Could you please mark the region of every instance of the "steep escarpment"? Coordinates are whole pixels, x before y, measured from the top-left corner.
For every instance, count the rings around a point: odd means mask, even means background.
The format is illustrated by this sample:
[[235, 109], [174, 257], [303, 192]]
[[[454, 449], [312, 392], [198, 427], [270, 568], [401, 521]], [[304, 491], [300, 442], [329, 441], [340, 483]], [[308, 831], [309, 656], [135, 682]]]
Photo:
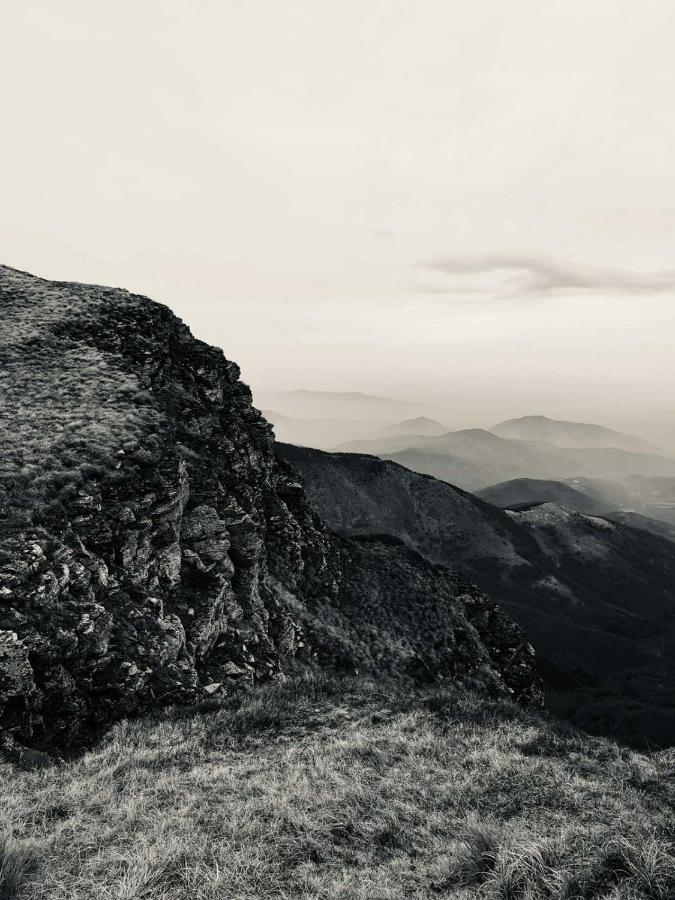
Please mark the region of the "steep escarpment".
[[145, 298], [116, 289], [46, 281], [0, 267], [2, 369], [5, 383], [0, 447], [3, 463], [0, 484], [0, 721], [5, 741], [56, 747], [82, 742], [117, 718], [163, 704], [188, 703], [226, 690], [231, 681], [258, 683], [281, 678], [287, 666], [320, 666], [414, 680], [451, 680], [491, 694], [536, 699], [539, 691], [530, 648], [519, 630], [474, 587], [416, 555], [398, 541], [340, 537], [330, 532], [310, 506], [294, 471], [274, 458], [272, 430], [251, 403], [250, 391], [239, 379], [239, 369], [219, 351], [197, 340], [168, 309]]

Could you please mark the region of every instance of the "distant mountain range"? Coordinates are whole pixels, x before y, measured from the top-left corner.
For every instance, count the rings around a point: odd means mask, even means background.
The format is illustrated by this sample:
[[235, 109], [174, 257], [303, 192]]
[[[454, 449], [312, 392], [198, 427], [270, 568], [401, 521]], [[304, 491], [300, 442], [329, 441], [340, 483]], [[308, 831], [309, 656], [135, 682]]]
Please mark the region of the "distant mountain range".
[[631, 452], [650, 453], [660, 453], [659, 449], [646, 441], [628, 434], [621, 433], [598, 425], [556, 420], [539, 415], [508, 420], [495, 425], [490, 431], [505, 438], [530, 441], [544, 441], [562, 448], [588, 448], [599, 447], [623, 449]]
[[273, 426], [276, 439], [280, 441], [322, 448], [329, 448], [343, 440], [346, 433], [353, 439], [367, 439], [372, 436], [373, 428], [372, 420], [328, 418], [303, 418], [284, 415], [272, 409], [264, 409], [262, 413], [266, 420]]
[[335, 419], [390, 423], [403, 419], [427, 414], [434, 415], [436, 410], [429, 404], [412, 401], [406, 401], [358, 392], [337, 392], [299, 389], [288, 391], [256, 391], [253, 402], [262, 407], [277, 410], [281, 415], [303, 419]]
[[661, 537], [601, 518], [586, 515], [546, 502], [519, 512], [501, 510], [466, 492], [386, 460], [360, 454], [330, 453], [278, 444], [277, 453], [301, 475], [312, 504], [333, 530], [345, 535], [383, 534], [397, 537], [431, 561], [451, 566], [468, 576], [499, 603], [523, 627], [537, 649], [551, 707], [589, 730], [614, 733], [627, 738], [640, 732], [656, 743], [675, 740], [675, 706], [669, 686], [675, 676], [675, 658], [663, 651], [675, 638], [675, 545]]
[[[618, 483], [633, 475], [651, 478], [675, 476], [675, 460], [665, 451], [636, 436], [595, 424], [556, 420], [539, 414], [503, 421], [491, 428], [450, 429], [443, 423], [451, 417], [427, 404], [354, 392], [335, 392], [298, 390], [257, 392], [256, 398], [280, 441], [328, 450], [365, 453], [391, 458], [410, 468], [474, 491], [515, 479], [566, 481], [573, 479], [611, 479]], [[666, 513], [636, 507], [634, 511], [657, 519], [670, 520], [669, 504], [665, 503]], [[630, 487], [627, 501], [606, 505], [612, 509], [632, 510], [635, 487]], [[675, 520], [675, 501], [672, 507], [673, 524]]]
[[434, 436], [418, 435], [397, 435], [381, 437], [366, 441], [350, 441], [335, 448], [340, 451], [368, 453], [390, 458], [424, 474], [429, 474], [470, 490], [477, 490], [498, 482], [521, 478], [535, 478], [561, 480], [577, 477], [606, 478], [620, 478], [634, 474], [653, 476], [675, 475], [675, 459], [653, 453], [634, 452], [612, 447], [563, 448], [548, 442], [505, 438], [483, 429], [467, 429]]
[[612, 485], [609, 481], [603, 493], [601, 481], [595, 481], [594, 496], [583, 492], [564, 482], [532, 479], [514, 479], [514, 480], [496, 484], [476, 492], [477, 496], [501, 508], [513, 511], [529, 511], [541, 505], [552, 503], [568, 510], [603, 517], [617, 523], [646, 531], [675, 542], [675, 525], [642, 514], [630, 509], [616, 509], [616, 504], [611, 501], [617, 497], [621, 497], [621, 503], [635, 503], [635, 499], [623, 491], [617, 484], [612, 491]]
[[449, 430], [429, 417], [438, 412], [428, 404], [405, 401], [356, 392], [297, 391], [261, 391], [256, 393], [255, 402], [263, 408], [264, 415], [273, 426], [277, 440], [329, 449], [346, 441], [365, 440], [388, 434], [436, 434]]
[[259, 395], [276, 400], [283, 409], [264, 409], [264, 415], [273, 424], [277, 441], [341, 452], [373, 454], [476, 493], [502, 507], [552, 502], [581, 513], [611, 515], [621, 512], [625, 524], [632, 514], [631, 524], [669, 538], [671, 530], [660, 528], [658, 522], [675, 526], [675, 458], [636, 436], [594, 424], [558, 420], [539, 415], [507, 420], [489, 429], [477, 428], [449, 430], [441, 418], [425, 414], [401, 417], [404, 410], [421, 410], [422, 404], [358, 393], [294, 391]]

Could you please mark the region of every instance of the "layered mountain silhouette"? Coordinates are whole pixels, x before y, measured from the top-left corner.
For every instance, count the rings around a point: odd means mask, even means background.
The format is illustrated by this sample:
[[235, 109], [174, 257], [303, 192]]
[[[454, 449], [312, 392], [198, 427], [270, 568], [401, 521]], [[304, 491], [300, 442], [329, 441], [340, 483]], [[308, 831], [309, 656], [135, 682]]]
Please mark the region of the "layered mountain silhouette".
[[416, 473], [389, 460], [359, 454], [331, 453], [278, 444], [277, 454], [301, 475], [312, 504], [333, 530], [345, 535], [388, 534], [397, 537], [430, 560], [457, 568], [481, 586], [525, 629], [537, 649], [551, 707], [589, 730], [666, 743], [675, 741], [675, 704], [671, 693], [675, 669], [675, 545], [661, 537], [596, 516], [587, 515], [546, 502], [521, 511], [505, 511], [447, 483]]
[[564, 448], [610, 447], [640, 453], [656, 453], [660, 451], [653, 445], [637, 437], [597, 425], [550, 419], [542, 415], [532, 415], [500, 422], [490, 430], [505, 438], [533, 441], [543, 441]]
[[373, 425], [371, 420], [328, 418], [304, 418], [288, 416], [271, 409], [263, 409], [263, 416], [274, 427], [276, 439], [300, 445], [329, 448], [344, 440], [346, 434], [353, 439], [367, 439], [373, 436]]
[[281, 414], [289, 417], [305, 419], [336, 419], [388, 423], [411, 417], [428, 414], [424, 407], [429, 405], [359, 392], [339, 392], [299, 389], [288, 391], [256, 391], [255, 401], [262, 407], [276, 410]]
[[473, 491], [504, 481], [522, 478], [561, 480], [583, 477], [588, 478], [621, 479], [633, 474], [648, 476], [672, 476], [675, 472], [675, 459], [655, 453], [634, 452], [613, 447], [593, 447], [575, 448], [559, 447], [549, 442], [505, 438], [484, 429], [465, 429], [435, 436], [405, 435], [388, 436], [366, 441], [351, 441], [338, 446], [335, 450], [373, 454], [392, 459], [423, 474], [428, 474]]
[[277, 439], [303, 445], [330, 448], [345, 441], [372, 439], [383, 434], [397, 434], [409, 431], [416, 434], [436, 434], [448, 430], [439, 424], [437, 428], [425, 413], [434, 411], [428, 404], [400, 400], [357, 392], [340, 392], [295, 390], [291, 391], [258, 391], [254, 400], [263, 407], [265, 417], [273, 424]]

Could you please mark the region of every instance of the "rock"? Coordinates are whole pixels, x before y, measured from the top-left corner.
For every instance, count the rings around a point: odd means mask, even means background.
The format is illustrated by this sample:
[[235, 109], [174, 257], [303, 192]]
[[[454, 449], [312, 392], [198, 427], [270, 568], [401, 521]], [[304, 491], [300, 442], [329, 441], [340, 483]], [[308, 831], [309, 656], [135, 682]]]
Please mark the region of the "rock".
[[[310, 506], [296, 474], [275, 456], [272, 429], [252, 405], [250, 390], [239, 381], [239, 369], [217, 349], [197, 340], [166, 307], [122, 290], [75, 284], [52, 283], [0, 266], [0, 367], [10, 373], [13, 385], [0, 438], [10, 471], [0, 484], [0, 725], [21, 745], [51, 749], [86, 745], [117, 719], [169, 704], [192, 703], [228, 677], [256, 683], [280, 679], [291, 658], [300, 666], [360, 670], [383, 677], [428, 678], [426, 667], [461, 684], [470, 678], [489, 694], [535, 697], [538, 681], [530, 657], [514, 679], [510, 664], [500, 668], [500, 646], [525, 641], [515, 626], [486, 611], [489, 629], [475, 612], [489, 602], [476, 593], [466, 608], [456, 581], [395, 545], [361, 547], [331, 533]], [[395, 621], [396, 641], [370, 641], [372, 626], [354, 598], [382, 607], [379, 620]], [[443, 647], [424, 653], [429, 615], [443, 621]], [[390, 573], [398, 571], [405, 580], [405, 604], [398, 612], [394, 600], [401, 593]], [[39, 480], [27, 478], [26, 471], [44, 472]]]
[[[235, 677], [242, 675], [247, 675], [251, 670], [238, 665], [231, 661], [229, 661], [221, 667], [224, 676]], [[266, 664], [273, 668], [273, 663], [269, 662]]]
[[6, 729], [19, 727], [25, 718], [30, 718], [32, 711], [40, 706], [40, 693], [36, 685], [27, 647], [14, 631], [0, 631], [0, 726]]
[[23, 746], [13, 739], [13, 737], [7, 733], [0, 730], [0, 755], [20, 768], [27, 771], [49, 768], [57, 764], [57, 759], [41, 751]]

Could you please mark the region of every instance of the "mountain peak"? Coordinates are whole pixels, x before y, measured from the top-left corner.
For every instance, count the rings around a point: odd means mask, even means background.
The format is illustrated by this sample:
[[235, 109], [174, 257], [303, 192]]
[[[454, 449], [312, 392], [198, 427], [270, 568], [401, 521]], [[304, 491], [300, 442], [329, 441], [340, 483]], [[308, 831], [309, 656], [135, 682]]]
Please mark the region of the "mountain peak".
[[553, 419], [543, 415], [528, 415], [522, 417], [503, 421], [494, 426], [491, 431], [503, 437], [529, 441], [545, 441], [561, 448], [589, 449], [594, 448], [613, 448], [635, 452], [659, 452], [656, 447], [635, 436], [616, 431], [596, 424]]
[[381, 430], [381, 435], [436, 435], [444, 433], [448, 431], [447, 427], [435, 419], [424, 416], [418, 416], [418, 417], [402, 420], [386, 427]]

